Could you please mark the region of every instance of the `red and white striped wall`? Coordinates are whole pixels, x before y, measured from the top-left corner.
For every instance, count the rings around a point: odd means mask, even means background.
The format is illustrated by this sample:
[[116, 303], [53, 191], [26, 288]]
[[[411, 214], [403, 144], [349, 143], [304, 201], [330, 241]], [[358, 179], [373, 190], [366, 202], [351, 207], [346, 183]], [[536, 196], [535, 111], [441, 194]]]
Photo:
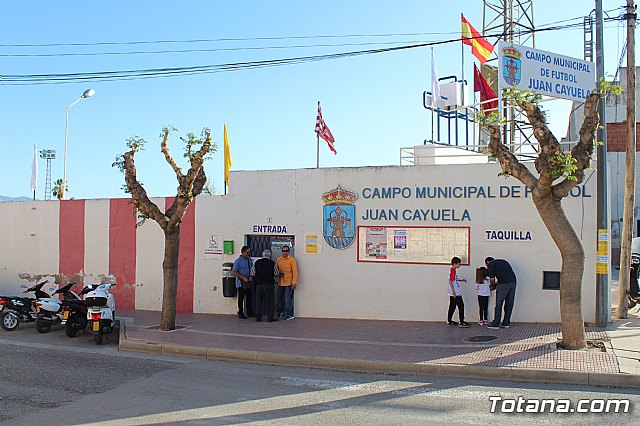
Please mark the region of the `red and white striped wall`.
[[[12, 265], [24, 279], [38, 275], [57, 275], [67, 282], [72, 281], [89, 283], [98, 281], [101, 275], [114, 274], [117, 284], [113, 291], [118, 309], [141, 309], [160, 310], [162, 301], [162, 261], [164, 254], [164, 235], [158, 224], [151, 220], [136, 229], [137, 218], [129, 199], [100, 199], [96, 200], [71, 200], [60, 202], [37, 202], [4, 204], [0, 212], [0, 220], [13, 227], [5, 235], [7, 243], [0, 251], [8, 250], [3, 259], [25, 259], [24, 264]], [[177, 312], [194, 312], [195, 256], [196, 252], [195, 215], [195, 199], [189, 207], [181, 225], [181, 230], [177, 306]], [[0, 286], [16, 293], [20, 283], [14, 275], [0, 273]], [[153, 199], [161, 209], [170, 207], [173, 197]], [[16, 256], [16, 252], [23, 252], [24, 256]], [[11, 289], [13, 281], [17, 290]]]

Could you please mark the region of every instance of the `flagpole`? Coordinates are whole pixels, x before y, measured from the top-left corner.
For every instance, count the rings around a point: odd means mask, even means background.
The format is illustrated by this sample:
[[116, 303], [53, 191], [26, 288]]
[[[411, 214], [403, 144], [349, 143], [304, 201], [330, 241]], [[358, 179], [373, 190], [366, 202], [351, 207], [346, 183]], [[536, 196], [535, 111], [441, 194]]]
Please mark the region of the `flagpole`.
[[[464, 43], [462, 43], [462, 32], [461, 34], [461, 57], [462, 59], [461, 64], [462, 62], [461, 75], [462, 84], [463, 90], [464, 88]], [[461, 12], [461, 23], [462, 21], [463, 15]], [[463, 99], [463, 103], [467, 101]], [[463, 91], [463, 98], [464, 96], [464, 90]]]
[[317, 133], [317, 163], [316, 168], [319, 168], [319, 136]]
[[[433, 145], [434, 141], [434, 105], [435, 107], [434, 96], [436, 94], [432, 93], [431, 92], [431, 142]], [[433, 67], [434, 49], [435, 48], [431, 47], [431, 69], [432, 75], [433, 73]], [[434, 88], [432, 84], [431, 90], [433, 92]], [[432, 76], [432, 83], [433, 83], [433, 75]]]

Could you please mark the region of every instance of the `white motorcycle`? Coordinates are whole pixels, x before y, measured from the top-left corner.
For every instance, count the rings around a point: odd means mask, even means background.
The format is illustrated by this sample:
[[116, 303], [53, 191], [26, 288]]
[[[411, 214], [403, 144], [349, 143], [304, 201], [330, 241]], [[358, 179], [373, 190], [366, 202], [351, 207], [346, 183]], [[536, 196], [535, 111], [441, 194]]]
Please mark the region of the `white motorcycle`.
[[88, 307], [87, 316], [87, 320], [90, 326], [96, 344], [101, 345], [104, 340], [104, 336], [112, 331], [114, 327], [116, 305], [115, 304], [115, 298], [109, 291], [111, 287], [116, 285], [114, 277], [110, 274], [111, 282], [102, 284], [95, 284], [91, 285], [91, 290], [86, 293], [85, 299]]
[[[45, 298], [40, 298], [34, 302], [37, 317], [35, 323], [36, 330], [41, 333], [46, 333], [50, 331], [53, 323], [62, 320], [62, 312], [61, 308], [62, 304], [62, 300], [56, 297], [49, 297]], [[74, 283], [69, 283], [54, 292], [54, 295], [61, 294], [64, 300], [79, 300], [79, 296], [70, 290]]]

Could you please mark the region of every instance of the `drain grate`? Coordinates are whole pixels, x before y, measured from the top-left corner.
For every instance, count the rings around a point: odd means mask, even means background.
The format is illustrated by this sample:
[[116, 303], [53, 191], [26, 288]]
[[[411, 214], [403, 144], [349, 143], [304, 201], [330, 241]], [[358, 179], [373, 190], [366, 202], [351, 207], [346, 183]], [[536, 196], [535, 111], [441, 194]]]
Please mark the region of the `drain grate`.
[[486, 335], [480, 335], [478, 336], [474, 336], [466, 338], [465, 340], [469, 342], [476, 343], [482, 343], [494, 341], [498, 339], [498, 336]]

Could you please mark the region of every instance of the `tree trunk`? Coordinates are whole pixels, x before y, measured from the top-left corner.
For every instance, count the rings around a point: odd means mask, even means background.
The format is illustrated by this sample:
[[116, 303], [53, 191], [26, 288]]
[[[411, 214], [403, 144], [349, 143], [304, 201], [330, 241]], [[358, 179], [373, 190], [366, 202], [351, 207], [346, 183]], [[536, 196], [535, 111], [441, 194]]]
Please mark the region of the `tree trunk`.
[[176, 305], [177, 301], [178, 271], [179, 248], [180, 242], [180, 225], [173, 228], [165, 230], [165, 248], [163, 264], [163, 280], [164, 278], [163, 292], [162, 313], [160, 327], [162, 331], [175, 330]]
[[562, 268], [560, 280], [560, 305], [562, 336], [562, 346], [568, 349], [586, 349], [586, 336], [584, 326], [584, 319], [582, 311], [581, 290], [585, 255], [581, 242], [564, 212], [560, 201], [550, 193], [540, 196], [533, 195], [533, 200], [540, 215], [550, 234], [560, 251], [562, 260]]

